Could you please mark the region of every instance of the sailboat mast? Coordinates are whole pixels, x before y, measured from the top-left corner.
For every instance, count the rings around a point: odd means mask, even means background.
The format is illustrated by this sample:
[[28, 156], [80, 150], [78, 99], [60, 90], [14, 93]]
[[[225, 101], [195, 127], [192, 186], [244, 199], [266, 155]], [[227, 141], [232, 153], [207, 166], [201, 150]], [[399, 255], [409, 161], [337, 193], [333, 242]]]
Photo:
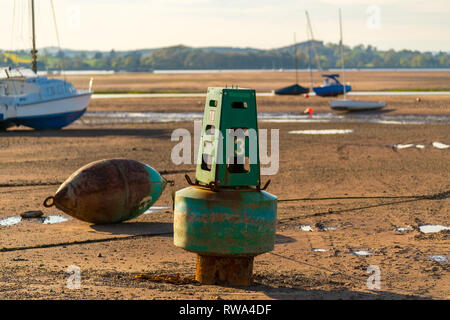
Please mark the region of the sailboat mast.
[[308, 49], [308, 65], [310, 77], [310, 90], [312, 93], [313, 89], [313, 76], [311, 64], [311, 42], [310, 35], [308, 29], [308, 23], [307, 26], [307, 39], [309, 40]]
[[32, 58], [32, 68], [33, 72], [37, 73], [37, 53], [36, 46], [35, 27], [35, 15], [34, 4], [34, 0], [30, 0], [31, 2], [31, 10], [32, 30], [32, 48], [31, 52]]
[[344, 63], [343, 44], [343, 37], [342, 24], [341, 9], [339, 9], [339, 15], [340, 33], [340, 44], [341, 58], [342, 76], [343, 84], [343, 88], [344, 100], [346, 96], [346, 92], [345, 73]]
[[296, 35], [294, 31], [294, 56], [295, 70], [296, 82], [294, 83], [298, 84], [298, 69], [297, 52], [296, 39]]

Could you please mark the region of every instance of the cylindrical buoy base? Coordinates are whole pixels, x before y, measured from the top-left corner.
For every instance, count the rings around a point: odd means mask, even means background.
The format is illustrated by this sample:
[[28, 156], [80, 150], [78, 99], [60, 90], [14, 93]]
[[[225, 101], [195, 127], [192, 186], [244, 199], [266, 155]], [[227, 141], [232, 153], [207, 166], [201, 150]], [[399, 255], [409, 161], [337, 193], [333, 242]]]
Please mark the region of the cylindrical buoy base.
[[227, 257], [203, 255], [197, 254], [196, 275], [196, 279], [200, 284], [214, 285], [237, 286], [249, 286], [252, 284], [253, 262], [254, 258], [253, 256], [243, 257]]

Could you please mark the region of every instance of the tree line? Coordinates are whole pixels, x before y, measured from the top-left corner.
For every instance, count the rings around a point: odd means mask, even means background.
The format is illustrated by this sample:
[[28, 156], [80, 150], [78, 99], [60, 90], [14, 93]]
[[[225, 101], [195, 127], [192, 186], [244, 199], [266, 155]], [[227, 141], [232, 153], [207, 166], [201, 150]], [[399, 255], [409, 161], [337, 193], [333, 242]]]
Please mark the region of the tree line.
[[[308, 68], [321, 69], [340, 68], [341, 64], [340, 48], [338, 44], [329, 43], [325, 44], [319, 40], [312, 42], [304, 42], [277, 49], [266, 50], [234, 48], [194, 48], [181, 45], [151, 50], [143, 50], [119, 52], [112, 50], [108, 52], [103, 52], [60, 50], [61, 51], [43, 49], [39, 51], [38, 64], [38, 70], [105, 70], [128, 71], [150, 71], [156, 69], [291, 69], [297, 67], [301, 69]], [[444, 52], [424, 52], [409, 50], [388, 50], [383, 51], [371, 46], [358, 45], [354, 47], [344, 46], [344, 63], [346, 68], [450, 68], [450, 53]], [[27, 66], [24, 62], [30, 53], [23, 51], [13, 52], [18, 57], [12, 60], [11, 53], [0, 52], [0, 63], [5, 66]]]

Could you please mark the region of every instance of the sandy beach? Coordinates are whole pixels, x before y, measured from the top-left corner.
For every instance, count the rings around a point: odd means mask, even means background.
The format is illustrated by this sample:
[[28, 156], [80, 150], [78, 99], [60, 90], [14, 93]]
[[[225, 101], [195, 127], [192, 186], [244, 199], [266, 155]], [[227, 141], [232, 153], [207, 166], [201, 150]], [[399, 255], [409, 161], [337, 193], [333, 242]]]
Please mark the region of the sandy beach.
[[[46, 225], [36, 219], [24, 220], [10, 226], [0, 226], [0, 299], [450, 299], [450, 277], [448, 261], [450, 250], [450, 230], [424, 234], [419, 227], [426, 225], [450, 226], [450, 148], [437, 148], [433, 143], [450, 144], [450, 94], [440, 96], [369, 96], [352, 98], [387, 102], [387, 107], [380, 112], [363, 114], [359, 121], [339, 112], [340, 121], [259, 121], [260, 129], [279, 129], [280, 155], [279, 169], [277, 175], [261, 177], [263, 181], [272, 180], [267, 191], [278, 197], [277, 233], [274, 251], [255, 257], [254, 284], [249, 287], [231, 287], [200, 285], [192, 280], [195, 273], [195, 255], [173, 246], [173, 216], [171, 194], [169, 187], [155, 205], [155, 211], [123, 223], [111, 225], [95, 225], [77, 220], [53, 208], [44, 208], [42, 204], [46, 197], [54, 194], [60, 184], [80, 167], [95, 160], [111, 158], [128, 158], [144, 162], [175, 182], [175, 190], [187, 187], [184, 174], [195, 176], [195, 165], [174, 165], [170, 159], [171, 150], [178, 143], [170, 138], [176, 128], [186, 128], [193, 133], [193, 122], [117, 121], [95, 114], [121, 112], [202, 113], [206, 101], [200, 97], [93, 99], [83, 119], [59, 131], [34, 131], [21, 126], [0, 133], [0, 219], [15, 217], [28, 210], [42, 210], [45, 216], [64, 216], [68, 221]], [[159, 74], [124, 74], [95, 76], [94, 89], [109, 92], [205, 92], [208, 86], [238, 85], [264, 92], [292, 84], [295, 74], [286, 72], [167, 75]], [[449, 90], [450, 72], [436, 72], [347, 72], [346, 77], [355, 90]], [[313, 107], [314, 115], [335, 114], [329, 107], [330, 98], [269, 96], [257, 98], [259, 113], [282, 113], [301, 116], [306, 108]], [[370, 289], [367, 285], [369, 266], [377, 266], [381, 274], [381, 289]], [[78, 266], [81, 273], [81, 287], [77, 289], [67, 288], [69, 266]], [[332, 130], [350, 130], [345, 134], [318, 135], [289, 133], [300, 130]], [[71, 76], [66, 79], [78, 86], [85, 86], [90, 76]], [[161, 282], [135, 278], [139, 274], [160, 275]], [[300, 84], [308, 85], [309, 73], [300, 73]], [[174, 283], [166, 279], [177, 274], [185, 281]], [[89, 121], [98, 117], [109, 121]], [[381, 119], [377, 122], [365, 121], [374, 118]], [[402, 149], [397, 145], [413, 145]]]

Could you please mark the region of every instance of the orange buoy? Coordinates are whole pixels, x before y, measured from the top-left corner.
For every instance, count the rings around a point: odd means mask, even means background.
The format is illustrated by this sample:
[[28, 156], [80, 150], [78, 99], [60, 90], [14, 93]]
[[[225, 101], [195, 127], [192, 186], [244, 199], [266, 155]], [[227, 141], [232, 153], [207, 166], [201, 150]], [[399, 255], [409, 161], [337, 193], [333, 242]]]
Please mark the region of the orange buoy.
[[308, 107], [309, 108], [305, 109], [304, 114], [310, 114], [310, 115], [314, 113], [312, 112], [314, 112], [312, 108]]

